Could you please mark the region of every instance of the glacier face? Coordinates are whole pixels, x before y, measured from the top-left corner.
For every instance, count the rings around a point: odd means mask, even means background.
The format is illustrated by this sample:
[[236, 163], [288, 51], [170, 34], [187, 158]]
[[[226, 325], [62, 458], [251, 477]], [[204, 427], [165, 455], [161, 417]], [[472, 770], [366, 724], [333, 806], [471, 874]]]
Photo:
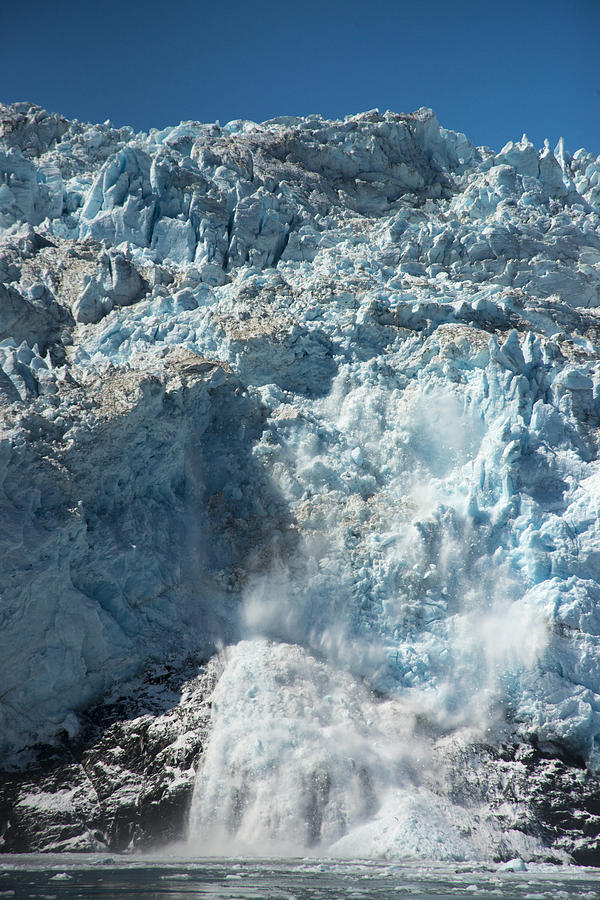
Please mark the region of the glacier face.
[[[62, 733], [77, 735], [79, 713], [155, 660], [177, 648], [211, 655], [224, 645], [221, 682], [216, 689], [211, 738], [198, 774], [189, 835], [193, 845], [219, 833], [242, 848], [306, 846], [352, 854], [485, 855], [499, 838], [481, 813], [466, 826], [428, 770], [475, 743], [525, 742], [599, 772], [600, 767], [599, 462], [600, 160], [581, 150], [570, 157], [563, 143], [537, 151], [526, 137], [495, 154], [440, 126], [429, 109], [409, 115], [370, 112], [335, 123], [315, 117], [209, 125], [191, 122], [149, 134], [73, 122], [24, 104], [0, 108], [0, 389], [3, 399], [2, 600], [0, 718], [5, 757]], [[520, 832], [511, 838], [513, 854], [535, 852]]]

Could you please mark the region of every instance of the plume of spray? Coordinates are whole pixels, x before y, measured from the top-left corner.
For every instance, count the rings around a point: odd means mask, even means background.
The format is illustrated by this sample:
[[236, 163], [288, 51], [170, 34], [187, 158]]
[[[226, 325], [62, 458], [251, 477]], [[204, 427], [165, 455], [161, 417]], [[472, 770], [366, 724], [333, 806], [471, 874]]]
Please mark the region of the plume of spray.
[[[368, 856], [377, 853], [459, 858], [490, 855], [495, 825], [481, 811], [455, 810], [436, 774], [442, 737], [451, 733], [459, 743], [486, 740], [505, 726], [504, 703], [517, 687], [520, 673], [537, 663], [547, 640], [545, 623], [535, 609], [523, 602], [521, 581], [505, 564], [500, 553], [486, 553], [490, 533], [469, 515], [469, 499], [457, 486], [467, 468], [475, 469], [477, 454], [490, 452], [469, 412], [453, 395], [437, 394], [433, 411], [431, 398], [417, 393], [396, 402], [359, 388], [341, 403], [330, 397], [338, 434], [349, 447], [359, 444], [375, 469], [386, 472], [389, 503], [379, 515], [375, 537], [371, 519], [362, 530], [363, 546], [374, 548], [371, 559], [386, 590], [364, 615], [365, 597], [355, 592], [341, 553], [345, 537], [332, 509], [327, 528], [308, 533], [293, 560], [275, 560], [271, 570], [250, 582], [241, 610], [241, 642], [223, 653], [223, 674], [214, 695], [212, 736], [198, 777], [190, 822], [191, 844], [213, 852], [333, 854]], [[296, 472], [316, 463], [319, 444], [312, 439], [299, 446], [295, 460]], [[397, 459], [389, 457], [391, 440]]]

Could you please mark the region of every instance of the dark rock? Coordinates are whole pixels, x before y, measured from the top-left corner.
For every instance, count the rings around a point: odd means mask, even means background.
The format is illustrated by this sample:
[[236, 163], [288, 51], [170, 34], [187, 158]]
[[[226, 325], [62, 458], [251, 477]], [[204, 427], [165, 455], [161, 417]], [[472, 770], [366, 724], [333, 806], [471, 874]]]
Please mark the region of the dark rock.
[[0, 779], [0, 851], [5, 852], [32, 852], [146, 848], [184, 838], [197, 767], [207, 735], [211, 694], [218, 673], [214, 662], [204, 666], [191, 657], [179, 662], [156, 667], [130, 687], [131, 691], [82, 715], [82, 731], [74, 738], [36, 747], [22, 753], [11, 769], [2, 771]]

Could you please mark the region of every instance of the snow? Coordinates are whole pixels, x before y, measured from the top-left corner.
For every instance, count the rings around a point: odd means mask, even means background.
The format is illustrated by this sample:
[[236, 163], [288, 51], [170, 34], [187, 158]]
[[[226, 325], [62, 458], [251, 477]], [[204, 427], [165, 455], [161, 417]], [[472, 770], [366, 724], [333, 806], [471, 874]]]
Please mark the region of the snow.
[[[223, 836], [237, 791], [250, 797], [235, 811], [240, 844], [303, 845], [394, 854], [398, 849], [456, 856], [485, 853], [486, 835], [466, 839], [443, 807], [432, 825], [432, 785], [404, 776], [418, 710], [435, 728], [487, 738], [503, 729], [564, 751], [600, 771], [599, 530], [600, 159], [585, 151], [536, 149], [525, 136], [495, 154], [440, 126], [429, 109], [405, 117], [373, 111], [335, 123], [316, 117], [210, 125], [187, 123], [147, 135], [49, 118], [33, 132], [26, 111], [14, 109], [15, 126], [0, 139], [0, 391], [8, 409], [2, 442], [5, 523], [0, 536], [5, 581], [0, 653], [8, 664], [2, 694], [5, 751], [74, 727], [75, 713], [181, 638], [210, 652], [227, 644], [213, 735], [198, 782], [193, 831]], [[315, 801], [320, 820], [303, 818], [297, 800], [321, 771], [332, 801]], [[412, 722], [392, 749], [394, 735], [372, 690]], [[367, 813], [362, 771], [367, 773], [377, 813]]]

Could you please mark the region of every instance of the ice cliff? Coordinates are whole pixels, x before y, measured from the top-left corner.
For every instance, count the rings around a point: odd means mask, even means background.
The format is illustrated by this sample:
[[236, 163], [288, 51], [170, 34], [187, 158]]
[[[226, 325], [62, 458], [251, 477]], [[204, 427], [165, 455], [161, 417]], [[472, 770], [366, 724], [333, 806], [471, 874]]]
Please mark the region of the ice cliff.
[[[133, 789], [122, 776], [124, 739], [111, 766], [90, 761], [108, 721], [98, 708], [153, 730], [173, 787], [195, 788], [188, 837], [196, 853], [229, 845], [248, 852], [314, 848], [332, 853], [449, 856], [598, 854], [597, 775], [600, 771], [600, 156], [511, 141], [496, 154], [441, 126], [428, 108], [406, 116], [374, 111], [334, 122], [314, 117], [208, 125], [191, 122], [147, 134], [68, 120], [27, 104], [0, 107], [0, 314], [1, 474], [0, 739], [7, 778], [5, 847], [119, 845], [134, 839], [143, 795], [157, 771], [137, 758]], [[97, 805], [121, 791], [116, 807], [138, 810], [117, 839]], [[203, 660], [204, 683], [215, 686], [211, 712], [190, 681], [190, 658]], [[168, 660], [169, 696], [149, 701], [147, 675]], [[142, 698], [135, 714], [117, 698], [137, 690]], [[54, 815], [51, 836], [36, 843], [31, 834]], [[551, 810], [539, 797], [555, 773]], [[172, 686], [176, 666], [181, 666], [181, 696]], [[189, 710], [202, 704], [202, 723]]]

